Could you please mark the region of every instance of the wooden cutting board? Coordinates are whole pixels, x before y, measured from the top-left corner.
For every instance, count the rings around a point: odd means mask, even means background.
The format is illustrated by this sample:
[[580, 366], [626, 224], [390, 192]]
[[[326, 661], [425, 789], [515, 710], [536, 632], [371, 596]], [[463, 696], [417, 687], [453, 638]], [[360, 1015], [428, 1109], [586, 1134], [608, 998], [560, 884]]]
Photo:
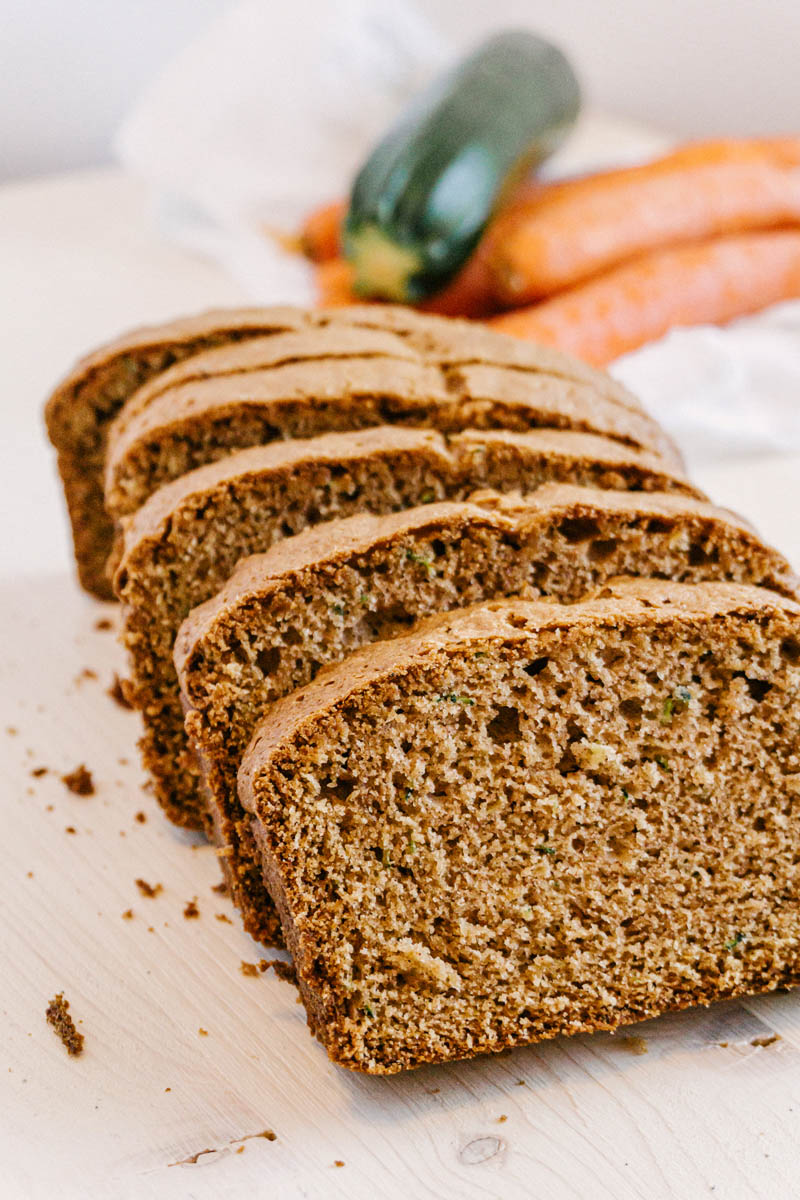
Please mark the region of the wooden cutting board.
[[[242, 932], [229, 901], [212, 890], [220, 877], [212, 848], [167, 826], [143, 784], [136, 757], [137, 717], [108, 696], [115, 672], [124, 670], [113, 630], [115, 609], [84, 598], [66, 573], [42, 573], [1, 582], [0, 611], [3, 632], [0, 741], [4, 818], [0, 852], [3, 1043], [6, 1062], [0, 1075], [0, 1148], [4, 1196], [45, 1197], [407, 1197], [566, 1197], [587, 1198], [788, 1197], [798, 1195], [795, 1151], [800, 1133], [800, 994], [780, 994], [679, 1014], [610, 1035], [564, 1039], [490, 1058], [385, 1079], [358, 1077], [332, 1065], [308, 1033], [294, 987], [271, 972], [243, 975], [241, 963], [257, 963], [264, 953]], [[799, 562], [800, 460], [785, 459], [711, 472], [701, 481], [722, 503], [735, 503]], [[83, 1056], [71, 1059], [44, 1020], [47, 1002], [63, 990], [86, 1041]], [[60, 778], [81, 763], [92, 772], [94, 795], [75, 796]], [[141, 895], [136, 879], [162, 888], [154, 899]], [[200, 916], [184, 915], [194, 899]]]

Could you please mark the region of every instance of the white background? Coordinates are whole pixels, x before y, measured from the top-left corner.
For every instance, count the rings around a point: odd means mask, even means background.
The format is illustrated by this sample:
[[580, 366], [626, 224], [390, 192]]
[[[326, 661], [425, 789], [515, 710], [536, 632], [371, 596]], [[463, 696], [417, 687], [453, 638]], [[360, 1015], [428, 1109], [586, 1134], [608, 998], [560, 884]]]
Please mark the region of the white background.
[[[795, 131], [800, 125], [800, 86], [796, 64], [800, 38], [800, 4], [795, 0], [557, 0], [418, 0], [419, 6], [460, 45], [475, 41], [488, 27], [525, 24], [558, 40], [574, 59], [593, 105], [687, 135], [721, 132]], [[107, 161], [111, 133], [143, 84], [215, 14], [227, 7], [232, 0], [0, 0], [0, 180]], [[264, 0], [265, 4], [285, 4], [288, 0]]]

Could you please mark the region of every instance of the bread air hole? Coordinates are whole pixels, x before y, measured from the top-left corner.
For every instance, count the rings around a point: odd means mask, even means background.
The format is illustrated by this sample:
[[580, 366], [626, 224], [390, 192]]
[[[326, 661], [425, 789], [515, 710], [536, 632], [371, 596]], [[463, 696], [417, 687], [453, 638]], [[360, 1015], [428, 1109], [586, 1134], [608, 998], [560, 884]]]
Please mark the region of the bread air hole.
[[781, 655], [789, 662], [793, 664], [800, 663], [800, 641], [794, 638], [786, 638], [781, 645]]
[[535, 660], [525, 667], [523, 669], [526, 674], [532, 677], [539, 675], [548, 666], [549, 660], [547, 657], [542, 657]]
[[263, 649], [257, 653], [256, 660], [257, 667], [265, 677], [272, 675], [278, 668], [280, 664], [280, 649], [274, 645]]
[[616, 551], [618, 544], [617, 539], [610, 538], [608, 539], [597, 539], [592, 541], [587, 554], [589, 561], [595, 563], [601, 563], [607, 561]]
[[519, 710], [509, 706], [500, 706], [494, 718], [487, 724], [487, 735], [498, 744], [517, 743], [521, 738]]
[[558, 532], [563, 536], [565, 540], [572, 544], [588, 541], [596, 537], [600, 531], [598, 523], [595, 519], [583, 517], [565, 518], [558, 527]]

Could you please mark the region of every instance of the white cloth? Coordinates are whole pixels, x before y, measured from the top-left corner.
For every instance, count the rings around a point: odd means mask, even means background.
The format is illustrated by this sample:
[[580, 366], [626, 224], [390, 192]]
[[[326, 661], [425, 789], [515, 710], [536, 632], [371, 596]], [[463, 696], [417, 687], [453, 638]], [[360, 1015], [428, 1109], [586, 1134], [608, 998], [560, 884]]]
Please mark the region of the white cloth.
[[[364, 156], [410, 98], [453, 56], [446, 45], [408, 0], [245, 0], [228, 10], [177, 57], [143, 95], [117, 135], [116, 149], [124, 166], [153, 185], [158, 225], [174, 240], [221, 263], [257, 302], [310, 303], [313, 298], [311, 272], [299, 256], [287, 253], [264, 229], [295, 231], [303, 215], [323, 201], [343, 194]], [[800, 304], [788, 304], [723, 329], [699, 328], [672, 331], [665, 339], [619, 360], [612, 369], [676, 438], [692, 466], [726, 457], [800, 449]], [[663, 150], [670, 140], [651, 131], [590, 116], [547, 167], [550, 175], [645, 159]]]

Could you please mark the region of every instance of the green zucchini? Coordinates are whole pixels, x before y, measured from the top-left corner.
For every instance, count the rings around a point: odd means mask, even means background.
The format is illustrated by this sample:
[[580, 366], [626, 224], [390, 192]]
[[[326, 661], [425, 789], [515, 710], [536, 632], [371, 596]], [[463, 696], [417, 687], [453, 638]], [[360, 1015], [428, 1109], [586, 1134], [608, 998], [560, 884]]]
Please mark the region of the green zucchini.
[[440, 290], [471, 254], [496, 207], [508, 189], [556, 148], [576, 118], [580, 104], [579, 84], [567, 60], [557, 47], [526, 31], [511, 31], [494, 36], [428, 89], [373, 151], [354, 182], [345, 227], [344, 252], [355, 268], [355, 287], [359, 294], [414, 303]]

